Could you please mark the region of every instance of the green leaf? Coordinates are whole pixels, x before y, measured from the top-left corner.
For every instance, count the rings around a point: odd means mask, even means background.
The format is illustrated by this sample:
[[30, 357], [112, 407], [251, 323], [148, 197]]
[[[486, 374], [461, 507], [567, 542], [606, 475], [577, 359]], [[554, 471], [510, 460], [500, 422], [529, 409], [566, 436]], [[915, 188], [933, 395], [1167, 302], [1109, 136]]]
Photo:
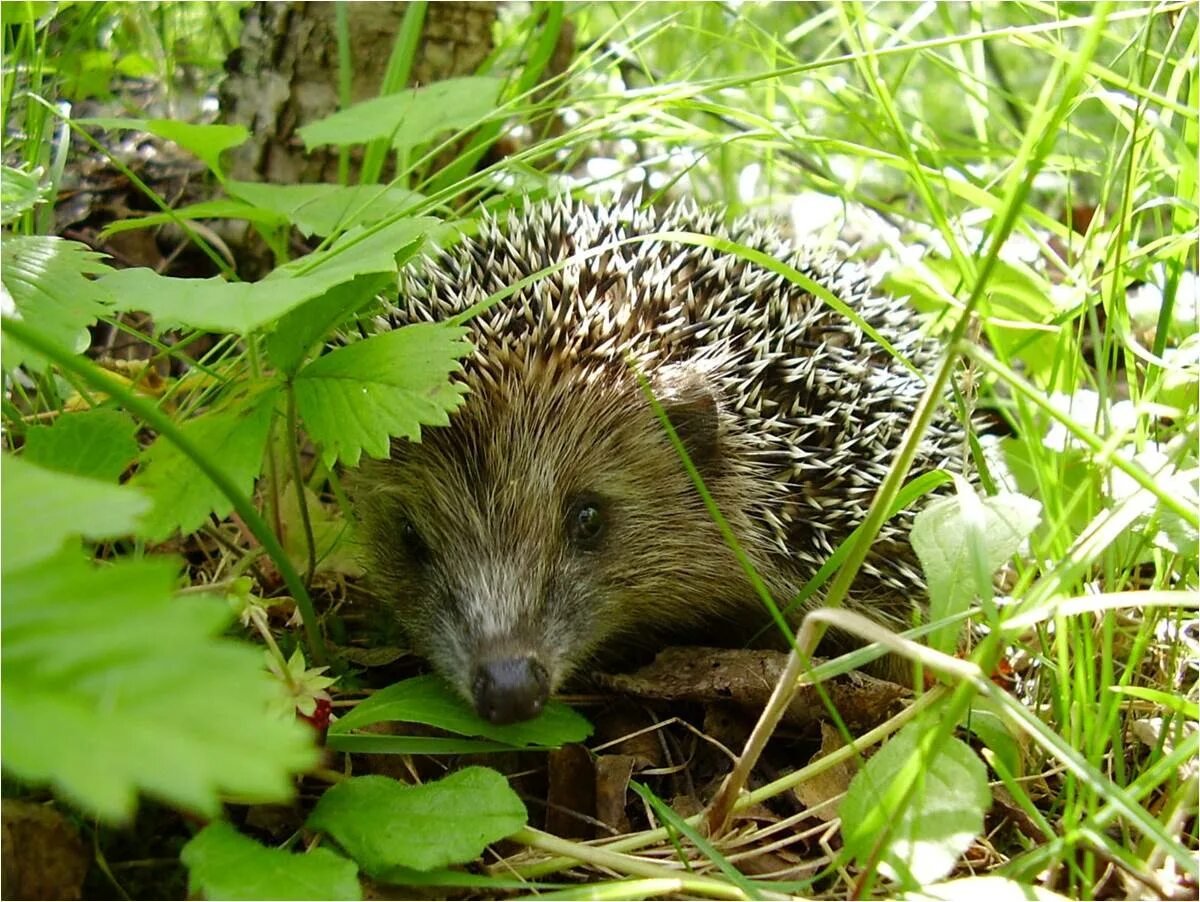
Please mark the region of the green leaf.
[[198, 157], [221, 181], [225, 178], [220, 162], [220, 155], [226, 150], [241, 144], [248, 138], [249, 132], [244, 126], [215, 124], [201, 125], [174, 120], [157, 118], [152, 119], [101, 117], [77, 119], [79, 125], [96, 126], [112, 130], [134, 130], [147, 132], [175, 143]]
[[44, 200], [46, 191], [39, 183], [40, 170], [33, 173], [27, 172], [7, 166], [0, 166], [0, 224], [7, 225], [13, 222], [25, 212]]
[[324, 184], [283, 185], [231, 181], [224, 184], [231, 197], [201, 202], [178, 208], [169, 213], [163, 212], [122, 220], [109, 224], [100, 233], [101, 239], [121, 232], [162, 225], [180, 219], [241, 219], [269, 228], [294, 225], [305, 235], [327, 235], [354, 227], [371, 225], [413, 207], [424, 199], [421, 194], [405, 189], [375, 184], [347, 186]]
[[118, 58], [115, 68], [117, 72], [131, 78], [149, 78], [160, 74], [154, 61], [141, 53], [130, 53]]
[[[109, 298], [100, 283], [89, 280], [86, 276], [112, 272], [100, 260], [102, 256], [81, 243], [48, 236], [9, 237], [0, 246], [0, 278], [20, 318], [50, 339], [66, 348], [81, 352], [87, 347], [89, 339], [87, 328], [108, 311]], [[10, 370], [24, 363], [42, 370], [44, 363], [18, 343], [5, 339], [3, 345], [4, 367]], [[12, 312], [5, 308], [5, 316]]]
[[337, 326], [372, 302], [378, 293], [394, 283], [394, 277], [386, 272], [359, 276], [335, 286], [327, 292], [284, 315], [267, 338], [266, 351], [273, 364], [285, 374], [294, 375], [309, 355], [325, 341]]
[[[988, 282], [988, 291], [981, 300], [979, 312], [992, 326], [988, 336], [996, 342], [1005, 359], [1018, 358], [1025, 363], [1028, 374], [1041, 384], [1053, 384], [1056, 369], [1061, 370], [1054, 362], [1071, 356], [1067, 349], [1075, 341], [1056, 324], [1055, 318], [1061, 311], [1055, 308], [1054, 298], [1044, 278], [1022, 263], [997, 259]], [[961, 291], [961, 275], [955, 261], [926, 254], [919, 267], [902, 266], [889, 273], [883, 283], [892, 294], [911, 297], [915, 307], [923, 312], [944, 312], [948, 300]]]
[[62, 92], [70, 101], [77, 102], [93, 97], [108, 98], [112, 96], [110, 85], [115, 69], [115, 56], [112, 50], [77, 50], [63, 55], [59, 63], [58, 75], [62, 83]]
[[293, 224], [305, 235], [327, 235], [356, 226], [366, 226], [398, 214], [422, 201], [424, 196], [406, 189], [376, 184], [345, 186], [333, 184], [278, 184], [230, 181], [225, 187], [230, 195]]
[[0, 585], [3, 697], [2, 757], [7, 774], [33, 784], [49, 783], [83, 809], [107, 820], [127, 820], [133, 812], [139, 790], [178, 807], [211, 817], [219, 814], [226, 793], [264, 801], [284, 801], [293, 794], [292, 774], [315, 765], [319, 759], [311, 730], [293, 717], [273, 718], [266, 711], [282, 690], [262, 669], [259, 649], [219, 637], [233, 615], [221, 600], [196, 596], [173, 598], [177, 567], [165, 560], [123, 561], [96, 569], [71, 552], [15, 572], [6, 567]]
[[[1023, 494], [1038, 497], [1046, 483], [1039, 476], [1053, 458], [1054, 488], [1063, 497], [1092, 492], [1096, 473], [1095, 464], [1075, 446], [1068, 446], [1065, 451], [1051, 451], [1038, 443], [1008, 436], [1001, 438], [1002, 461], [1011, 475], [1014, 487]], [[1075, 504], [1058, 513], [1059, 520], [1056, 526], [1069, 535], [1080, 535], [1086, 528], [1090, 519], [1086, 505]]]
[[331, 466], [336, 459], [356, 466], [363, 451], [377, 459], [388, 456], [391, 437], [398, 436], [419, 440], [421, 426], [449, 424], [449, 414], [461, 404], [466, 387], [448, 378], [462, 369], [457, 360], [469, 354], [472, 346], [463, 339], [468, 330], [439, 323], [417, 323], [344, 346], [312, 361], [297, 374], [294, 384], [297, 406], [310, 436], [320, 445], [324, 461]]
[[81, 536], [96, 541], [115, 538], [135, 532], [151, 504], [144, 494], [131, 488], [53, 471], [10, 455], [0, 455], [2, 488], [0, 492], [0, 555], [4, 571], [15, 570], [58, 553], [71, 536]]
[[[153, 508], [143, 521], [141, 534], [155, 540], [165, 539], [176, 528], [185, 534], [195, 531], [211, 513], [224, 518], [232, 508], [232, 503], [195, 463], [167, 438], [161, 436], [144, 452], [142, 467], [131, 482], [153, 499]], [[213, 462], [245, 493], [249, 494], [260, 472], [275, 398], [271, 391], [238, 399], [225, 407], [187, 421], [180, 428], [195, 444], [209, 453]]]
[[335, 751], [359, 754], [424, 755], [469, 755], [514, 750], [512, 745], [487, 740], [452, 737], [385, 735], [370, 733], [331, 733], [326, 736], [326, 747]]
[[364, 872], [375, 877], [394, 867], [428, 870], [475, 860], [489, 843], [500, 840], [525, 826], [528, 817], [524, 805], [501, 775], [486, 767], [469, 767], [435, 782], [411, 786], [383, 776], [354, 777], [327, 790], [306, 822], [309, 828], [326, 832], [357, 861]]
[[143, 267], [112, 272], [98, 281], [112, 296], [120, 299], [118, 310], [142, 310], [152, 315], [160, 329], [179, 326], [213, 331], [245, 334], [275, 321], [306, 302], [361, 274], [397, 271], [397, 255], [412, 253], [417, 242], [439, 223], [435, 218], [418, 218], [399, 221], [368, 235], [360, 230], [346, 233], [330, 248], [293, 261], [257, 283], [231, 283], [215, 277], [205, 280], [165, 277]]
[[[162, 276], [150, 269], [138, 267], [113, 272], [101, 280], [103, 287], [119, 300], [115, 306], [120, 310], [139, 310], [151, 314], [159, 331], [174, 328], [192, 328], [205, 331], [248, 333], [274, 320], [321, 290], [320, 286], [227, 282], [220, 278], [194, 279]], [[297, 291], [289, 295], [289, 288]]]
[[[911, 543], [921, 563], [927, 581], [930, 599], [929, 618], [935, 620], [963, 612], [976, 597], [978, 585], [976, 573], [992, 574], [1018, 551], [1023, 540], [1031, 534], [1040, 520], [1041, 503], [1018, 493], [1003, 493], [992, 497], [975, 501], [975, 508], [981, 509], [982, 519], [965, 515], [963, 498], [956, 496], [937, 499], [916, 515], [911, 532]], [[929, 646], [947, 652], [954, 652], [960, 628], [953, 626], [929, 635]], [[977, 561], [976, 546], [984, 558]]]
[[27, 431], [22, 455], [24, 460], [53, 470], [115, 483], [140, 450], [136, 439], [137, 425], [128, 415], [113, 409], [99, 408], [80, 412], [63, 414], [50, 426], [31, 426]]
[[245, 220], [269, 228], [279, 228], [287, 225], [287, 220], [273, 211], [257, 208], [239, 200], [223, 198], [179, 207], [170, 213], [163, 212], [128, 218], [110, 223], [101, 230], [99, 237], [103, 239], [119, 233], [164, 225], [179, 220], [191, 221], [203, 219], [234, 219]]
[[972, 700], [969, 715], [964, 719], [963, 726], [980, 739], [991, 753], [1007, 770], [1008, 774], [1018, 778], [1024, 776], [1021, 746], [995, 704], [986, 698], [977, 697]]
[[[378, 294], [396, 283], [393, 270], [354, 277], [335, 286], [322, 295], [307, 301], [281, 318], [268, 338], [266, 346], [267, 353], [278, 368], [288, 375], [294, 375], [308, 356], [324, 344], [335, 328], [370, 304]], [[423, 239], [418, 237], [391, 255], [397, 267], [403, 264], [420, 249]]]
[[362, 898], [362, 889], [357, 877], [358, 867], [351, 861], [325, 848], [313, 848], [302, 855], [263, 846], [238, 832], [226, 822], [216, 822], [207, 826], [184, 846], [179, 856], [189, 871], [189, 898], [244, 900], [358, 900]]
[[[1183, 557], [1194, 557], [1200, 544], [1200, 534], [1179, 514], [1151, 500], [1151, 493], [1122, 470], [1113, 469], [1106, 483], [1107, 493], [1115, 502], [1131, 501], [1140, 496], [1159, 509], [1139, 516], [1132, 529], [1161, 548]], [[1192, 509], [1200, 508], [1200, 471], [1193, 456], [1187, 454], [1177, 467], [1165, 453], [1152, 447], [1148, 447], [1129, 456], [1130, 462], [1151, 475], [1155, 483], [1175, 497], [1186, 501]], [[1123, 457], [1128, 456], [1125, 451], [1117, 451]]]
[[12, 4], [10, 9], [5, 9], [5, 18], [10, 25], [22, 24], [30, 26], [36, 25], [39, 19], [49, 13], [55, 12], [55, 8], [59, 4], [43, 0], [30, 0], [27, 2]]
[[331, 286], [365, 273], [382, 272], [397, 273], [399, 263], [407, 260], [414, 255], [427, 235], [437, 236], [447, 229], [441, 221], [432, 217], [416, 217], [399, 220], [381, 228], [361, 227], [346, 231], [326, 250], [318, 251], [278, 267], [263, 281], [280, 280], [299, 281], [300, 277], [311, 278], [313, 274], [319, 274]]
[[1178, 714], [1192, 721], [1200, 719], [1200, 704], [1176, 693], [1135, 686], [1109, 686], [1108, 690], [1113, 693], [1143, 700]]
[[309, 151], [320, 145], [348, 146], [387, 137], [395, 149], [405, 149], [431, 140], [442, 131], [475, 126], [490, 117], [502, 115], [497, 110], [499, 94], [503, 84], [502, 78], [484, 76], [470, 76], [443, 80], [423, 87], [406, 90], [363, 101], [299, 129], [299, 134]]
[[468, 736], [480, 736], [516, 747], [528, 746], [557, 747], [569, 742], [581, 742], [593, 729], [586, 719], [567, 706], [553, 700], [549, 701], [541, 714], [532, 720], [504, 725], [496, 725], [479, 717], [466, 701], [437, 676], [426, 675], [396, 683], [373, 694], [329, 727], [330, 735], [339, 734], [384, 720], [425, 724]]
[[[1177, 346], [1165, 349], [1163, 354], [1164, 374], [1158, 399], [1162, 402], [1185, 412], [1200, 396], [1200, 331], [1182, 336]], [[1172, 328], [1178, 332], [1197, 327], [1194, 323], [1185, 322], [1186, 317], [1178, 312], [1179, 308], [1187, 305], [1178, 305], [1172, 321]]]
[[[986, 767], [969, 746], [952, 736], [944, 739], [933, 757], [925, 755], [922, 745], [936, 721], [923, 718], [906, 726], [879, 750], [853, 778], [839, 810], [846, 851], [864, 864], [880, 852], [880, 871], [890, 879], [925, 884], [949, 874], [958, 858], [982, 832], [985, 812], [991, 804]], [[912, 790], [903, 809], [899, 804], [904, 791]]]
[[[353, 577], [362, 577], [361, 554], [353, 539], [351, 524], [347, 518], [337, 515], [337, 507], [327, 508], [322, 504], [317, 494], [306, 486], [303, 490], [315, 549], [316, 573], [336, 573]], [[279, 517], [283, 530], [283, 544], [288, 557], [299, 570], [304, 570], [308, 561], [308, 545], [294, 482], [289, 481], [281, 490], [279, 505]]]

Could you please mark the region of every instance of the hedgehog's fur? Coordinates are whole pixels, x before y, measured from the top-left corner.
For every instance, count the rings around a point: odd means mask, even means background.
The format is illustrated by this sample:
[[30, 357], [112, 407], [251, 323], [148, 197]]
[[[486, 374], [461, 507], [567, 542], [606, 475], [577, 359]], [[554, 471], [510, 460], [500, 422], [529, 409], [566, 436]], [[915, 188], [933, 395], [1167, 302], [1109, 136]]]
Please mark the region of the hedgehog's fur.
[[[614, 639], [721, 617], [744, 620], [761, 606], [686, 474], [637, 382], [636, 369], [645, 374], [675, 425], [711, 493], [779, 605], [783, 606], [862, 520], [926, 384], [852, 323], [789, 280], [733, 254], [677, 242], [651, 240], [625, 243], [539, 279], [469, 322], [476, 349], [464, 367], [469, 393], [448, 427], [427, 430], [421, 443], [395, 442], [391, 460], [368, 466], [357, 481], [371, 575], [419, 650], [467, 696], [477, 695], [480, 660], [529, 655], [539, 661], [551, 689], [586, 657]], [[668, 230], [728, 238], [792, 265], [851, 306], [920, 371], [929, 372], [941, 349], [921, 335], [916, 317], [905, 304], [873, 293], [861, 268], [797, 251], [770, 230], [746, 221], [725, 229], [716, 215], [677, 205], [668, 211], [584, 207], [563, 199], [481, 222], [479, 232], [420, 264], [403, 278], [392, 324], [446, 319], [541, 269], [608, 242]], [[924, 587], [906, 538], [912, 517], [902, 514], [885, 526], [852, 591], [855, 607], [905, 624]], [[948, 467], [962, 456], [962, 429], [943, 410], [922, 444], [913, 473]], [[589, 518], [598, 510], [603, 532], [595, 546], [580, 541], [571, 518]]]

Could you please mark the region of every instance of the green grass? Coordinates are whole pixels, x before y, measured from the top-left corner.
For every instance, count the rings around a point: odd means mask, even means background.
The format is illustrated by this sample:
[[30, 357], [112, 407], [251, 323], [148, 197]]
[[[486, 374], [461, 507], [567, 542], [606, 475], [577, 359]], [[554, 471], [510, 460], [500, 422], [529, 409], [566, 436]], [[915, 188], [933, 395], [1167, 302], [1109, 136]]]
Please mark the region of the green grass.
[[[503, 76], [499, 118], [426, 142], [409, 154], [394, 183], [425, 195], [415, 211], [449, 218], [565, 190], [602, 200], [640, 189], [643, 202], [680, 196], [785, 222], [801, 242], [830, 243], [870, 265], [889, 289], [909, 296], [955, 355], [945, 372], [964, 412], [988, 415], [1006, 435], [971, 448], [986, 493], [1017, 491], [1041, 503], [1040, 520], [1006, 570], [994, 605], [983, 591], [976, 620], [989, 628], [967, 662], [896, 642], [944, 683], [907, 713], [858, 740], [864, 753], [911, 721], [925, 731], [912, 740], [928, 764], [951, 747], [956, 726], [997, 711], [1005, 730], [972, 729], [976, 748], [988, 746], [989, 779], [1042, 835], [1010, 829], [974, 841], [975, 871], [1048, 888], [1073, 898], [1186, 892], [1196, 881], [1196, 790], [1196, 630], [1198, 453], [1197, 172], [1200, 37], [1194, 4], [1024, 4], [588, 4], [502, 17], [490, 74]], [[237, 10], [164, 4], [5, 5], [4, 159], [55, 193], [74, 162], [60, 100], [131, 103], [117, 75], [187, 73], [197, 85], [215, 83]], [[879, 858], [814, 854], [804, 883], [728, 877], [753, 833], [698, 837], [702, 816], [589, 846], [523, 829], [514, 839], [546, 854], [489, 864], [496, 878], [559, 876], [578, 865], [593, 898], [681, 892], [724, 899], [797, 892], [825, 896], [894, 891], [878, 874]], [[107, 382], [69, 348], [44, 353], [60, 367], [7, 374], [3, 413], [9, 452], [34, 425], [113, 395], [145, 426], [169, 435], [209, 405], [267, 377], [274, 361], [267, 325], [191, 358], [190, 346], [205, 330], [187, 327], [158, 353], [189, 362], [190, 372], [152, 393]], [[244, 523], [271, 555], [285, 493], [302, 484], [341, 493], [324, 466], [303, 469], [291, 414], [273, 418], [265, 467], [255, 495], [230, 485]], [[220, 585], [263, 563], [242, 529], [209, 523], [203, 536], [234, 547], [225, 562], [191, 568], [193, 580]], [[736, 810], [778, 799], [798, 782], [855, 755], [845, 752], [727, 798]], [[574, 25], [576, 53], [566, 71], [539, 88], [563, 15]], [[515, 152], [481, 169], [482, 149], [507, 126], [523, 126]], [[44, 234], [53, 221], [46, 204], [14, 218], [5, 237]], [[101, 558], [158, 556], [156, 545], [141, 539], [97, 545]], [[899, 462], [875, 509], [886, 512], [906, 480]], [[391, 59], [396, 85], [411, 64], [411, 31]], [[564, 127], [539, 140], [527, 140], [556, 111]], [[169, 104], [190, 89], [168, 77], [160, 98]], [[1018, 668], [1004, 690], [988, 679], [1001, 664]], [[308, 590], [285, 562], [290, 594], [303, 600]], [[384, 172], [385, 142], [369, 149], [370, 169]], [[854, 568], [854, 551], [830, 592], [844, 592]], [[920, 804], [920, 790], [906, 785], [896, 805]], [[7, 326], [6, 350], [30, 325]], [[937, 712], [941, 723], [922, 728], [921, 710]], [[195, 459], [217, 461], [210, 448], [192, 447]]]

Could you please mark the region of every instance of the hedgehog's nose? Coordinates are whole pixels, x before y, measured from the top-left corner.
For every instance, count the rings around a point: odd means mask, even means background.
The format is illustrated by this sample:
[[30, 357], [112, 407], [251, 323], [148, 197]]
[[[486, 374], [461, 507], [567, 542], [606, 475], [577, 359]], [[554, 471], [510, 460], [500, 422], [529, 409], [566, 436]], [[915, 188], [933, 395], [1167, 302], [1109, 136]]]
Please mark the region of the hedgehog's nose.
[[531, 719], [540, 713], [548, 697], [549, 687], [548, 675], [540, 663], [531, 656], [490, 661], [480, 664], [475, 670], [474, 691], [475, 707], [480, 716], [496, 724], [505, 724]]

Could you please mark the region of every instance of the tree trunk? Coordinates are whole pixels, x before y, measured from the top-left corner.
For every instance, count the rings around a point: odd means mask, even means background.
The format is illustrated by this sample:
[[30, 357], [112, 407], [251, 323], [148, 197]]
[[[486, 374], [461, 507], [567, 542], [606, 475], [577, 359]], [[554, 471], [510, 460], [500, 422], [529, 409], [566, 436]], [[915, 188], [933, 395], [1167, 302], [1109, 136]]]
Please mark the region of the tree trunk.
[[[229, 154], [231, 176], [237, 179], [286, 183], [336, 181], [337, 153], [321, 150], [307, 154], [295, 130], [338, 109], [338, 57], [335, 24], [336, 4], [316, 2], [255, 2], [244, 10], [241, 45], [227, 61], [227, 74], [220, 91], [225, 122], [249, 127], [251, 140]], [[492, 30], [496, 17], [496, 2], [447, 2], [428, 4], [410, 83], [422, 85], [449, 77], [473, 73], [493, 49]], [[351, 38], [353, 102], [377, 95], [408, 4], [395, 2], [354, 2], [346, 4]]]

